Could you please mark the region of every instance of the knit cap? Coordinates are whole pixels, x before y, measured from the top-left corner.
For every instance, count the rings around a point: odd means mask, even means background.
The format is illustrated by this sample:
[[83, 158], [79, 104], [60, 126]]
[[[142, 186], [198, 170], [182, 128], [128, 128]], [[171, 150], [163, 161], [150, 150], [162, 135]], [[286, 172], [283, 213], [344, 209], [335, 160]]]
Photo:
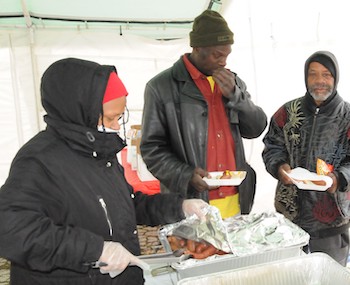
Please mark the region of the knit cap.
[[128, 93], [123, 83], [119, 77], [118, 76], [116, 72], [111, 72], [108, 80], [103, 100], [103, 104], [115, 99], [128, 95]]
[[194, 21], [192, 30], [190, 33], [190, 47], [202, 47], [215, 46], [220, 45], [233, 44], [233, 32], [229, 28], [227, 23], [225, 20], [218, 12], [210, 10], [205, 10], [203, 13], [196, 17]]
[[312, 62], [317, 62], [321, 64], [328, 69], [331, 74], [332, 74], [333, 78], [336, 78], [335, 67], [333, 62], [329, 57], [322, 54], [318, 54], [312, 58], [311, 59], [309, 62], [309, 64]]

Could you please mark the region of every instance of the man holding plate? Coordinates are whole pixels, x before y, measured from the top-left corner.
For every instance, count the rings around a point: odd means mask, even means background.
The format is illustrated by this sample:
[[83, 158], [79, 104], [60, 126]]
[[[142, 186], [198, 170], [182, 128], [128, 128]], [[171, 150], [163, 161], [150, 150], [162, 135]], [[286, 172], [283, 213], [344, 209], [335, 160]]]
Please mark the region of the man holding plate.
[[[349, 252], [350, 178], [350, 104], [342, 99], [337, 91], [339, 72], [337, 60], [333, 54], [327, 51], [318, 51], [311, 55], [306, 61], [304, 69], [307, 92], [304, 96], [287, 102], [272, 116], [269, 129], [264, 138], [265, 148], [262, 155], [267, 171], [278, 180], [275, 198], [275, 206], [277, 211], [283, 214], [310, 234], [310, 241], [303, 251], [310, 252], [323, 252], [328, 254], [341, 264], [346, 266]], [[309, 175], [299, 171], [303, 169], [315, 173], [320, 173], [321, 168], [332, 182], [322, 189], [322, 185], [317, 185], [317, 175], [313, 183]], [[322, 161], [326, 164], [326, 169], [319, 165]]]
[[[170, 68], [157, 75], [148, 82], [145, 89], [145, 103], [143, 112], [142, 133], [140, 148], [142, 157], [151, 173], [160, 180], [162, 187], [162, 192], [179, 192], [185, 197], [193, 197], [200, 198], [219, 208], [223, 219], [240, 213], [247, 214], [252, 208], [255, 191], [256, 178], [254, 170], [248, 165], [244, 156], [244, 150], [242, 138], [253, 139], [261, 135], [267, 125], [267, 119], [264, 111], [253, 103], [245, 83], [236, 74], [225, 67], [227, 58], [230, 54], [233, 42], [233, 34], [225, 20], [218, 12], [206, 10], [194, 20], [193, 28], [190, 34], [190, 44], [193, 52], [185, 54]], [[247, 171], [247, 176], [239, 186], [232, 186], [218, 187], [209, 191], [210, 187], [202, 178], [209, 176], [208, 172], [223, 171]]]

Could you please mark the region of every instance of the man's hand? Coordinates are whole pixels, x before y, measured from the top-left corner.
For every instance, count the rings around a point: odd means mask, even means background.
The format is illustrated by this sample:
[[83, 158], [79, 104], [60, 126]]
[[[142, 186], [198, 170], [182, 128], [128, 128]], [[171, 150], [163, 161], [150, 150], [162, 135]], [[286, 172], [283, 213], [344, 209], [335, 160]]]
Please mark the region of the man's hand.
[[220, 68], [216, 70], [215, 70], [212, 75], [214, 80], [218, 85], [223, 95], [223, 96], [228, 97], [233, 92], [234, 92], [236, 84], [235, 81], [235, 75], [231, 72], [228, 70], [224, 68]]
[[284, 185], [288, 185], [293, 184], [293, 183], [292, 179], [286, 174], [291, 172], [291, 168], [289, 164], [284, 164], [280, 166], [278, 170], [278, 178]]
[[198, 192], [202, 192], [206, 190], [209, 190], [209, 186], [208, 185], [202, 178], [204, 177], [208, 177], [209, 175], [209, 173], [203, 169], [201, 168], [195, 168], [194, 172], [190, 181], [190, 183]]
[[332, 185], [326, 190], [330, 193], [335, 193], [338, 187], [338, 182], [337, 177], [333, 172], [329, 172], [331, 173], [327, 174], [327, 176], [331, 177], [333, 181]]

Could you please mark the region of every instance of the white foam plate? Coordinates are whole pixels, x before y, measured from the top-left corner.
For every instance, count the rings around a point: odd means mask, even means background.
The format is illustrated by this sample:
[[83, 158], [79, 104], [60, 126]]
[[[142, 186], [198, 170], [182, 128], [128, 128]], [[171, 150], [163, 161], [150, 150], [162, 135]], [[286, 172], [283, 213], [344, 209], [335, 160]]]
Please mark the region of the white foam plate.
[[[319, 175], [306, 169], [299, 167], [295, 168], [291, 171], [292, 172], [286, 174], [293, 180], [293, 182], [299, 189], [308, 190], [324, 191], [326, 190], [332, 185], [333, 181], [331, 177], [323, 175]], [[317, 185], [310, 181], [321, 181], [325, 182], [325, 185]]]
[[236, 186], [240, 185], [245, 178], [246, 176], [246, 171], [230, 171], [232, 176], [232, 178], [228, 179], [219, 179], [223, 174], [224, 171], [219, 171], [215, 172], [209, 172], [211, 178], [204, 177], [203, 180], [210, 186]]

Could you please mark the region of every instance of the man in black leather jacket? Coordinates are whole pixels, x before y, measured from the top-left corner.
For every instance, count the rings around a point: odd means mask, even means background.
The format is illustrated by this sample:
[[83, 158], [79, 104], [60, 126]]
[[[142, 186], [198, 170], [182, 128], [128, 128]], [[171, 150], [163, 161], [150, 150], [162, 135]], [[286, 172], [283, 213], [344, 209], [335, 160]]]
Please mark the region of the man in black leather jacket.
[[[305, 252], [315, 252], [319, 251], [327, 253], [340, 263], [346, 265], [349, 249], [349, 232], [350, 202], [349, 198], [350, 164], [350, 147], [349, 143], [350, 135], [350, 104], [344, 101], [337, 92], [339, 73], [338, 63], [334, 55], [326, 51], [318, 51], [311, 55], [305, 63], [305, 81], [307, 89], [306, 95], [286, 103], [273, 115], [268, 132], [264, 138], [265, 148], [262, 155], [267, 171], [278, 180], [275, 198], [275, 208], [310, 234], [310, 244], [305, 248]], [[286, 173], [290, 173], [293, 168], [300, 167], [316, 173], [317, 159], [325, 161], [330, 167], [329, 175], [334, 183], [325, 191], [299, 190]]]
[[[240, 213], [246, 214], [251, 211], [255, 192], [256, 178], [255, 171], [246, 163], [242, 138], [252, 139], [258, 137], [263, 132], [267, 125], [267, 119], [264, 111], [253, 103], [244, 82], [234, 73], [225, 68], [227, 58], [230, 53], [233, 42], [233, 35], [226, 22], [219, 13], [207, 10], [196, 18], [190, 36], [190, 44], [193, 48], [192, 53], [183, 55], [172, 67], [160, 73], [148, 82], [145, 89], [145, 99], [142, 126], [142, 135], [140, 147], [142, 157], [151, 173], [160, 180], [163, 192], [180, 192], [185, 197], [197, 197], [207, 201], [219, 208], [223, 218]], [[247, 177], [239, 187], [220, 187], [209, 191], [209, 186], [202, 178], [208, 175], [208, 171], [223, 171], [227, 169], [247, 171]]]

